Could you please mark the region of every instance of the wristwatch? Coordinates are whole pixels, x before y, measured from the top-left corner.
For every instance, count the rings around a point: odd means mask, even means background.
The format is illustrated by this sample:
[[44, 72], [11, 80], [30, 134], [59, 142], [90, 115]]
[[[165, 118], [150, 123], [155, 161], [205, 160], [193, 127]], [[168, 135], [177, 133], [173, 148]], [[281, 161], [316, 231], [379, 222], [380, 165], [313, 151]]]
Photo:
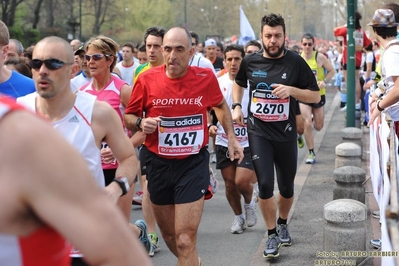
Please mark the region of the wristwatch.
[[141, 125], [142, 119], [141, 117], [138, 117], [136, 121], [136, 124], [135, 124], [138, 129], [142, 131]]
[[130, 188], [130, 186], [127, 178], [125, 177], [115, 177], [113, 181], [115, 181], [120, 187], [122, 191], [122, 195], [121, 196], [125, 195], [129, 192]]
[[232, 108], [234, 111], [235, 107], [239, 106], [242, 110], [242, 106], [241, 103], [233, 103], [231, 108]]

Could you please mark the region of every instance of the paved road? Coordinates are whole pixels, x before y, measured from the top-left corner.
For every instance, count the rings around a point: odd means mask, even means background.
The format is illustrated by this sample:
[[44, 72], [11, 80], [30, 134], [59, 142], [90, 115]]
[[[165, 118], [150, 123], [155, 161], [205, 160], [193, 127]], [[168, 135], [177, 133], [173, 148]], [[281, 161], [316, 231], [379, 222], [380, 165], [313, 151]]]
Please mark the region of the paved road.
[[[204, 211], [199, 229], [197, 245], [199, 254], [203, 261], [204, 265], [221, 266], [240, 266], [247, 265], [252, 266], [273, 264], [286, 265], [313, 265], [312, 260], [314, 261], [317, 247], [322, 242], [319, 231], [317, 241], [312, 240], [313, 246], [309, 247], [306, 253], [305, 260], [298, 264], [295, 262], [295, 258], [301, 257], [300, 245], [306, 244], [306, 236], [307, 234], [310, 238], [313, 234], [311, 226], [312, 222], [308, 223], [305, 231], [294, 230], [296, 235], [292, 237], [294, 242], [292, 247], [284, 247], [280, 252], [282, 258], [277, 260], [271, 261], [264, 259], [262, 255], [265, 241], [264, 237], [266, 230], [260, 211], [257, 208], [258, 219], [258, 223], [255, 227], [249, 228], [242, 234], [238, 235], [234, 235], [230, 233], [230, 227], [234, 217], [233, 213], [225, 197], [225, 190], [222, 178], [219, 172], [217, 172], [217, 178], [219, 181], [219, 190], [211, 200], [205, 202]], [[292, 221], [300, 219], [305, 214], [301, 208], [301, 213], [296, 212], [296, 207], [305, 204], [300, 201], [301, 194], [305, 187], [305, 182], [312, 168], [318, 164], [311, 166], [304, 163], [308, 153], [305, 145], [304, 149], [299, 149], [298, 158], [298, 173], [295, 186], [295, 198]], [[329, 125], [330, 120], [338, 115], [342, 118], [336, 105], [339, 104], [339, 100], [334, 89], [327, 89], [327, 102], [325, 108], [326, 119], [325, 122], [326, 127], [336, 127], [336, 125]], [[177, 261], [161, 238], [160, 242], [161, 250], [152, 260], [155, 266], [176, 265]], [[320, 215], [320, 204], [317, 204], [318, 198], [311, 198], [307, 201], [313, 202], [316, 207], [310, 207], [318, 210], [319, 215], [308, 219], [317, 224], [319, 229], [324, 221]], [[326, 155], [320, 154], [320, 159], [324, 160], [324, 164], [330, 166], [334, 164], [334, 150], [330, 149], [322, 152]], [[315, 147], [316, 153], [324, 144], [323, 139], [328, 128], [316, 133], [315, 142]], [[141, 208], [136, 206], [132, 206], [131, 219], [132, 222], [142, 218]], [[289, 249], [293, 255], [289, 255], [293, 260], [283, 259]], [[340, 122], [341, 129], [334, 128], [339, 136], [339, 131], [344, 127], [344, 123]], [[322, 202], [331, 200], [329, 195], [325, 198], [320, 199]], [[320, 172], [312, 173], [319, 176], [323, 175], [322, 168]], [[332, 177], [332, 171], [324, 174]], [[331, 143], [335, 148], [336, 143]], [[215, 163], [211, 165], [215, 169]], [[310, 189], [317, 189], [317, 187], [313, 187]], [[319, 165], [323, 165], [322, 161]]]

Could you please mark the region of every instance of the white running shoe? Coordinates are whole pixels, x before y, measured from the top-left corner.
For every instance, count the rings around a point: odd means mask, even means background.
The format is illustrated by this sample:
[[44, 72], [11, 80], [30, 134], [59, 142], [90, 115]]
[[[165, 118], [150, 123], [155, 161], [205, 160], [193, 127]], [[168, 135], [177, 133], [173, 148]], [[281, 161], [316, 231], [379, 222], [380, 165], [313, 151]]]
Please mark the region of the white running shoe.
[[239, 234], [243, 233], [243, 232], [246, 228], [247, 227], [244, 219], [239, 216], [235, 216], [234, 220], [231, 227], [231, 233], [234, 234]]
[[216, 154], [213, 150], [210, 154], [210, 159], [211, 163], [216, 163], [217, 162], [216, 155]]
[[245, 210], [246, 219], [246, 223], [248, 227], [252, 227], [256, 225], [257, 221], [256, 206], [256, 205], [253, 201], [252, 204], [244, 206]]

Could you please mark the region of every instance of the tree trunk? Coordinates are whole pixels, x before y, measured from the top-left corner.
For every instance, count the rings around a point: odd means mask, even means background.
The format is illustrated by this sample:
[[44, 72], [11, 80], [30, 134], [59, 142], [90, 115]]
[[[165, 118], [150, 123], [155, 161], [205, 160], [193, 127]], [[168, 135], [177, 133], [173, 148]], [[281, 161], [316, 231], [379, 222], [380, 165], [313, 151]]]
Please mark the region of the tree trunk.
[[37, 28], [40, 18], [40, 11], [43, 1], [44, 0], [38, 0], [36, 7], [34, 11], [34, 19], [32, 24], [32, 28], [34, 29], [38, 29]]

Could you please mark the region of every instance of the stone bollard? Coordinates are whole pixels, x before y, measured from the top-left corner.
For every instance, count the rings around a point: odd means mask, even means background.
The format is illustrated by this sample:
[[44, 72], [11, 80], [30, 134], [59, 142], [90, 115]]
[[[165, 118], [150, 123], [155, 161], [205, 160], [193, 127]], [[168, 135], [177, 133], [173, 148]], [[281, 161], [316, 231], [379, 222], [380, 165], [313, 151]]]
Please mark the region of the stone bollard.
[[324, 227], [323, 234], [323, 251], [337, 254], [342, 259], [342, 252], [356, 251], [360, 252], [353, 256], [345, 257], [346, 260], [356, 260], [357, 263], [352, 265], [357, 265], [367, 257], [366, 246], [366, 226], [364, 225], [367, 215], [367, 207], [362, 203], [358, 201], [350, 199], [340, 199], [338, 200], [334, 200], [324, 205], [324, 218], [327, 222]]
[[351, 142], [359, 145], [361, 149], [361, 152], [360, 159], [362, 159], [363, 153], [363, 140], [362, 142], [363, 133], [361, 129], [354, 127], [347, 127], [341, 130], [342, 141], [345, 142]]
[[361, 165], [361, 161], [360, 157], [361, 153], [361, 149], [360, 146], [354, 143], [349, 142], [345, 142], [336, 146], [335, 151], [336, 156], [335, 163], [335, 167], [336, 169], [343, 166], [353, 166], [360, 167]]
[[333, 177], [335, 182], [336, 182], [333, 188], [333, 200], [340, 199], [351, 199], [359, 201], [365, 204], [365, 188], [362, 183], [366, 180], [366, 172], [362, 169], [358, 167], [354, 166], [344, 166], [338, 168], [334, 170]]

